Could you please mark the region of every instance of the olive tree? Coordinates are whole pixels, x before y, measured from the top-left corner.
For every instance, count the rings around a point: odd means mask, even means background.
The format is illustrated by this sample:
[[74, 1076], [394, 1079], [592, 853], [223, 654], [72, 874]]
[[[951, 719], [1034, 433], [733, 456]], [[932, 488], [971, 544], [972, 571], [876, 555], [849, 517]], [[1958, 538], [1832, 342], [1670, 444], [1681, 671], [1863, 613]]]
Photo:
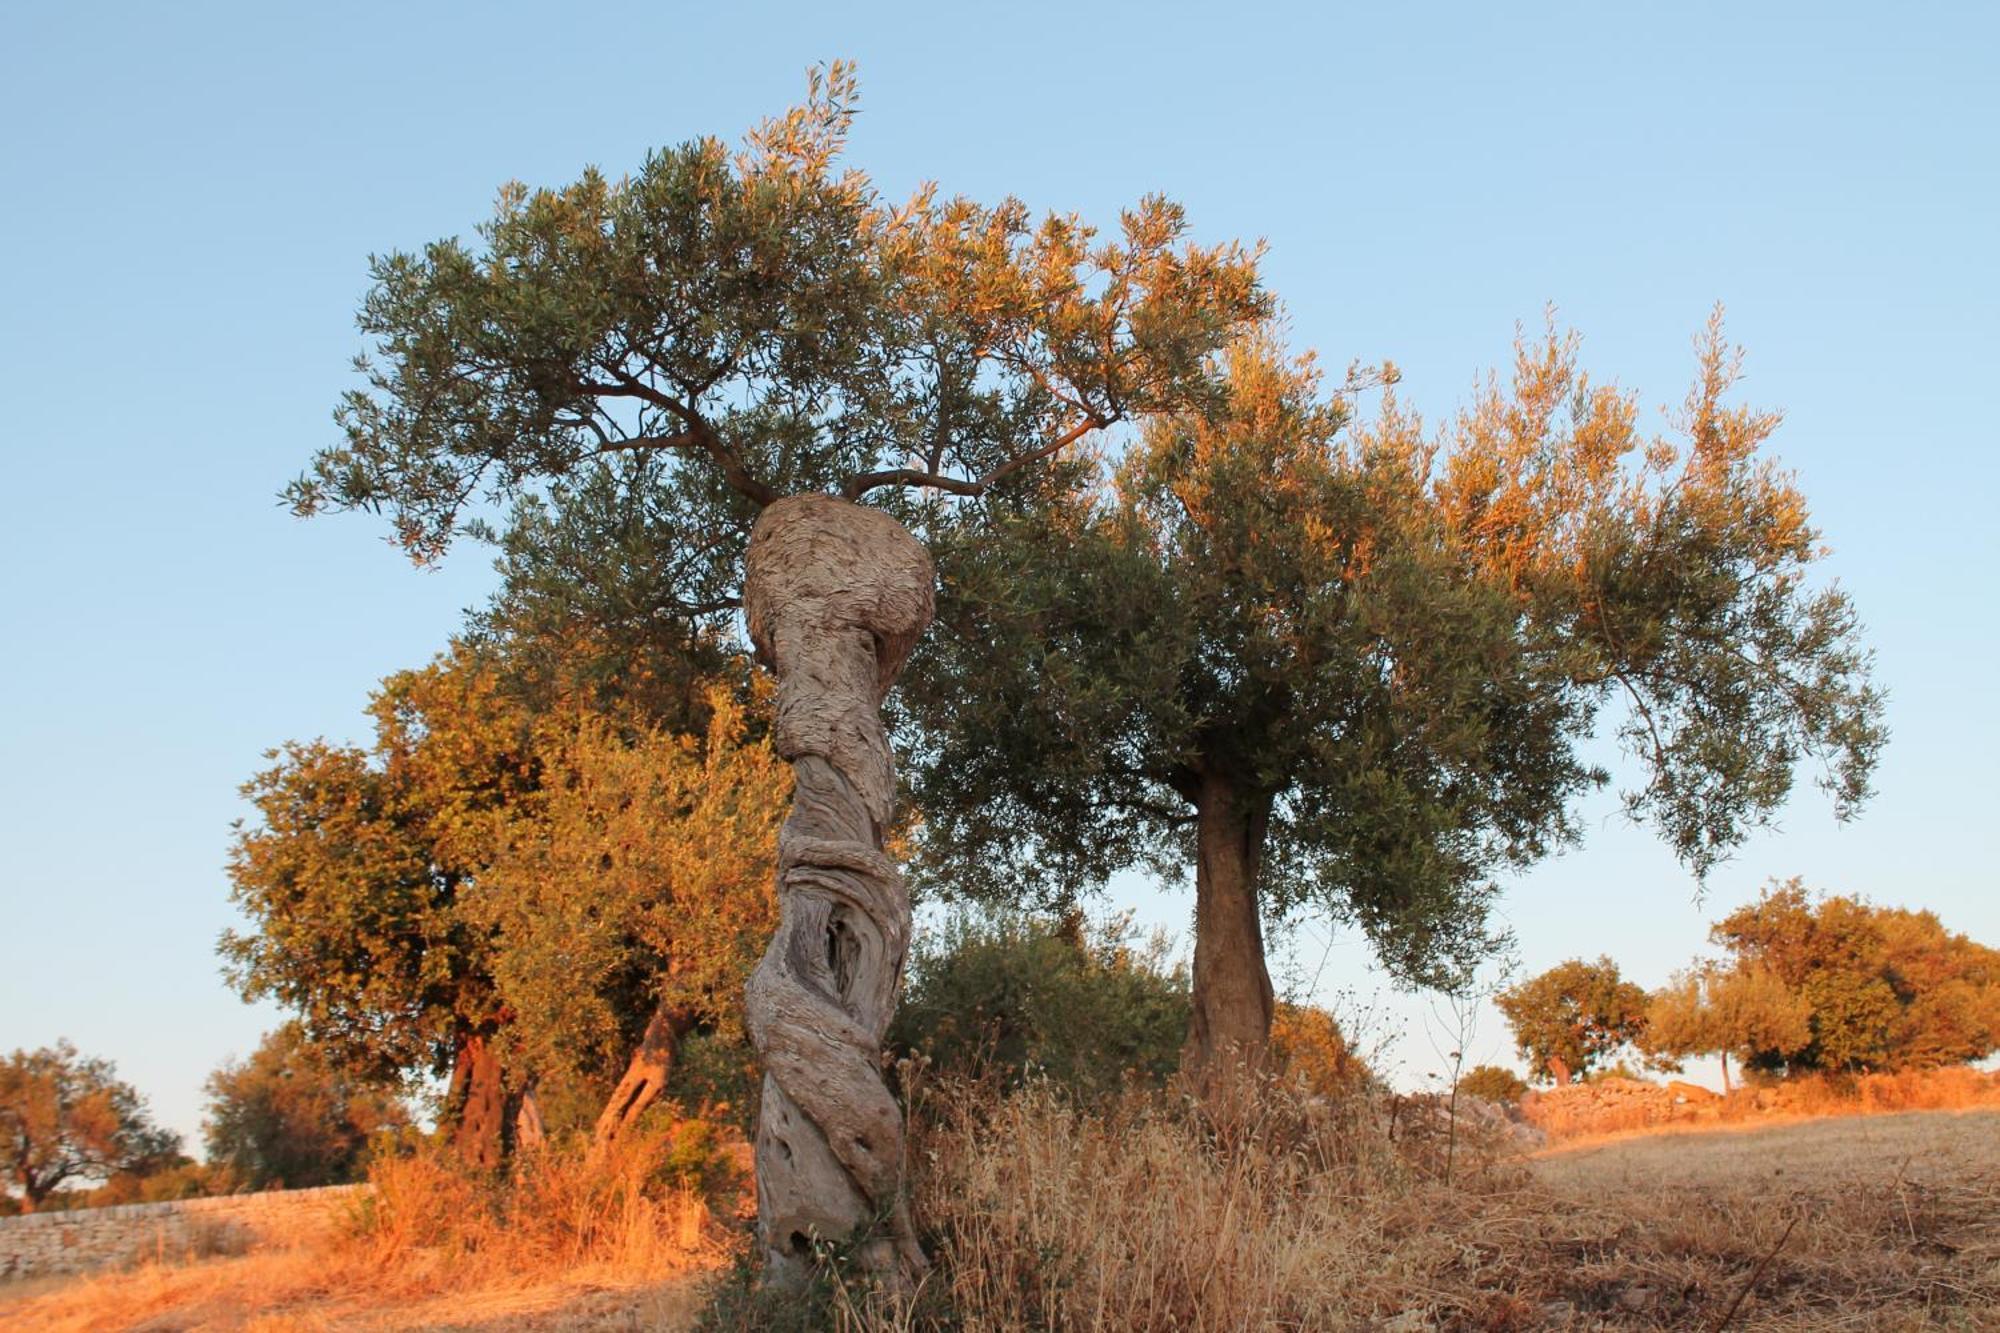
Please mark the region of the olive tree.
[[859, 1239], [864, 1263], [896, 1280], [924, 1266], [902, 1196], [902, 1117], [878, 1064], [910, 932], [908, 892], [883, 846], [897, 787], [878, 708], [934, 613], [933, 565], [917, 532], [955, 502], [1033, 482], [1034, 468], [1131, 419], [1186, 409], [1206, 392], [1205, 359], [1268, 308], [1250, 252], [1191, 244], [1180, 208], [1152, 197], [1125, 213], [1109, 238], [1066, 214], [1035, 221], [1017, 200], [987, 206], [925, 190], [897, 205], [839, 162], [854, 104], [852, 72], [836, 64], [801, 106], [755, 130], [739, 152], [710, 137], [652, 153], [634, 175], [614, 180], [593, 169], [560, 189], [507, 185], [475, 245], [452, 239], [375, 259], [359, 325], [377, 349], [337, 413], [345, 441], [318, 454], [289, 494], [301, 514], [346, 507], [388, 512], [398, 539], [418, 560], [436, 559], [482, 504], [503, 510], [590, 482], [644, 484], [657, 499], [648, 512], [680, 591], [661, 615], [743, 615], [759, 657], [777, 676], [774, 745], [793, 766], [795, 804], [779, 839], [779, 925], [749, 987], [747, 1026], [767, 1069], [756, 1148], [761, 1246], [768, 1278], [797, 1280], [816, 1238]]
[[33, 1213], [60, 1187], [128, 1171], [141, 1171], [179, 1158], [180, 1136], [155, 1126], [143, 1098], [131, 1085], [118, 1079], [110, 1061], [83, 1056], [66, 1040], [34, 1051], [18, 1049], [0, 1060], [0, 1154], [4, 1154], [7, 1185], [20, 1191], [22, 1211]]
[[1489, 379], [1460, 414], [1433, 430], [1386, 390], [1376, 414], [1359, 411], [1359, 393], [1395, 383], [1393, 367], [1328, 384], [1266, 328], [1217, 359], [1218, 393], [1150, 419], [1137, 445], [1095, 472], [1056, 474], [1039, 494], [994, 496], [937, 530], [943, 632], [902, 693], [927, 871], [951, 888], [1007, 901], [1027, 882], [1050, 887], [1054, 907], [1130, 865], [1193, 874], [1195, 945], [1190, 1060], [1263, 1059], [1275, 1010], [1263, 945], [1266, 924], [1308, 909], [1360, 926], [1394, 975], [1413, 984], [1447, 985], [1495, 947], [1488, 912], [1502, 879], [1578, 838], [1577, 798], [1611, 779], [1586, 748], [1595, 733], [1613, 731], [1632, 757], [1625, 802], [1699, 874], [1779, 811], [1802, 767], [1814, 766], [1843, 818], [1865, 799], [1884, 728], [1857, 617], [1845, 593], [1809, 580], [1822, 550], [1797, 484], [1765, 455], [1777, 417], [1732, 402], [1738, 362], [1716, 322], [1699, 342], [1695, 382], [1670, 435], [1647, 438], [1632, 395], [1586, 375], [1574, 335], [1522, 339], [1509, 384]]

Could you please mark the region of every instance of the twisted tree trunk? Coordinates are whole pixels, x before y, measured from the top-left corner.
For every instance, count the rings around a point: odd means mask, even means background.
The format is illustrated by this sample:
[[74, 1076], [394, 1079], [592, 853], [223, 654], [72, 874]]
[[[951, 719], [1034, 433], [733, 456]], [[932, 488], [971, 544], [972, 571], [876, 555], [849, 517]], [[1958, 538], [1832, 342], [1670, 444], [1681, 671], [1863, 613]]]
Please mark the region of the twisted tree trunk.
[[1202, 771], [1195, 802], [1197, 810], [1196, 924], [1193, 975], [1193, 1013], [1182, 1065], [1204, 1088], [1236, 1068], [1261, 1069], [1267, 1059], [1274, 1011], [1274, 994], [1266, 964], [1257, 889], [1269, 808], [1216, 768]]
[[880, 703], [933, 614], [934, 574], [924, 547], [887, 514], [829, 496], [788, 497], [766, 507], [751, 534], [743, 602], [753, 643], [778, 680], [774, 744], [794, 768], [794, 805], [779, 837], [778, 928], [747, 988], [746, 1026], [766, 1069], [755, 1152], [761, 1249], [766, 1283], [796, 1286], [809, 1275], [814, 1240], [857, 1241], [861, 1263], [892, 1285], [906, 1284], [926, 1266], [902, 1193], [902, 1114], [883, 1077], [879, 1055], [898, 991], [912, 920], [902, 876], [881, 848], [896, 792], [891, 754], [880, 718]]

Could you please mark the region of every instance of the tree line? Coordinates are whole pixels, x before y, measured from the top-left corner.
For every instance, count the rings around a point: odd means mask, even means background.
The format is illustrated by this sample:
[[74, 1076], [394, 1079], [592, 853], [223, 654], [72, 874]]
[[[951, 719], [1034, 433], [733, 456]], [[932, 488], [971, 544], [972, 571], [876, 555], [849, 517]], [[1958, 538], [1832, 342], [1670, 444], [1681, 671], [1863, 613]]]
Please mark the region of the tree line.
[[1731, 1064], [1760, 1077], [1902, 1071], [1978, 1062], [2000, 1050], [2000, 951], [1946, 928], [1934, 913], [1875, 905], [1855, 896], [1813, 894], [1795, 879], [1770, 885], [1759, 898], [1722, 918], [1709, 933], [1721, 956], [1697, 960], [1652, 993], [1625, 979], [1611, 958], [1569, 960], [1496, 996], [1533, 1078], [1566, 1085], [1629, 1052], [1658, 1069], [1676, 1070], [1687, 1057], [1719, 1056], [1726, 1090]]

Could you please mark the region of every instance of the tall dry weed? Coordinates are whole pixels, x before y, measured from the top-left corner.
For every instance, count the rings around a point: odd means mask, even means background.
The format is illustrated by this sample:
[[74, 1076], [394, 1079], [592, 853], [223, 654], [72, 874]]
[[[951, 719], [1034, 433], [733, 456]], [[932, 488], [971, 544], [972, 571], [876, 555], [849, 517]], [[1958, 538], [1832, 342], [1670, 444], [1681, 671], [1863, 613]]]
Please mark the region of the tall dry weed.
[[378, 1163], [370, 1172], [372, 1190], [355, 1229], [355, 1241], [387, 1262], [416, 1253], [445, 1256], [456, 1266], [504, 1273], [547, 1272], [594, 1264], [632, 1271], [674, 1266], [700, 1250], [713, 1215], [703, 1187], [725, 1191], [737, 1184], [710, 1163], [689, 1172], [685, 1126], [632, 1135], [602, 1156], [591, 1156], [581, 1145], [527, 1153], [507, 1176], [467, 1168], [448, 1155], [429, 1153]]
[[1138, 1091], [1092, 1108], [1080, 1105], [1047, 1083], [996, 1096], [990, 1087], [955, 1085], [925, 1091], [913, 1116], [913, 1172], [919, 1216], [928, 1222], [937, 1264], [914, 1308], [868, 1299], [841, 1303], [847, 1326], [874, 1328], [947, 1323], [969, 1328], [1169, 1329], [1332, 1328], [1403, 1309], [1409, 1275], [1383, 1271], [1381, 1234], [1413, 1231], [1440, 1192], [1465, 1198], [1518, 1185], [1521, 1169], [1499, 1161], [1493, 1143], [1467, 1128], [1456, 1152], [1470, 1166], [1452, 1188], [1442, 1183], [1448, 1129], [1434, 1106], [1412, 1106], [1363, 1087], [1334, 1099], [1283, 1082], [1241, 1078], [1199, 1097]]
[[2000, 1147], [1967, 1154], [1991, 1118], [1906, 1116], [1817, 1122], [1755, 1134], [1637, 1140], [1605, 1149], [1602, 1160], [1528, 1161], [1499, 1121], [1454, 1125], [1435, 1099], [1399, 1099], [1367, 1086], [1334, 1100], [1277, 1084], [1243, 1084], [1204, 1101], [1140, 1091], [1111, 1102], [1079, 1103], [1044, 1083], [1009, 1093], [971, 1083], [920, 1089], [912, 1104], [912, 1182], [935, 1265], [914, 1302], [868, 1292], [833, 1265], [823, 1308], [804, 1324], [713, 1320], [710, 1327], [978, 1330], [1537, 1330], [1713, 1328], [1768, 1330], [2000, 1327], [2000, 1165]]

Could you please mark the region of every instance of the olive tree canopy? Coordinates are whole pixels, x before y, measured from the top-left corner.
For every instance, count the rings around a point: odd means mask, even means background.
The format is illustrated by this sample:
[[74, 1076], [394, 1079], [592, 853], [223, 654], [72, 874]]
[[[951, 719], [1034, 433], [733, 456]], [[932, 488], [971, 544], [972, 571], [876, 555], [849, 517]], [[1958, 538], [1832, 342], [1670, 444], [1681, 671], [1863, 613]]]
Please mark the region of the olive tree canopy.
[[1573, 334], [1520, 341], [1510, 385], [1489, 380], [1460, 414], [1433, 431], [1387, 392], [1372, 419], [1356, 412], [1357, 391], [1396, 380], [1391, 367], [1328, 389], [1310, 359], [1291, 356], [1268, 329], [1218, 359], [1215, 396], [1148, 421], [1139, 444], [1095, 474], [1052, 475], [1040, 494], [995, 496], [937, 526], [941, 630], [901, 694], [927, 874], [948, 888], [1008, 900], [1027, 882], [1069, 897], [1129, 865], [1195, 871], [1194, 1056], [1262, 1056], [1273, 1013], [1262, 928], [1303, 908], [1361, 926], [1395, 975], [1418, 984], [1448, 984], [1493, 947], [1488, 912], [1501, 878], [1577, 838], [1576, 798], [1611, 778], [1585, 747], [1597, 730], [1614, 730], [1632, 759], [1625, 803], [1699, 873], [1776, 815], [1802, 766], [1813, 765], [1843, 819], [1862, 803], [1885, 731], [1857, 618], [1845, 593], [1807, 579], [1822, 550], [1797, 484], [1762, 452], [1778, 418], [1729, 401], [1738, 366], [1717, 319], [1699, 342], [1695, 383], [1669, 437], [1645, 437], [1633, 395], [1587, 376]]

